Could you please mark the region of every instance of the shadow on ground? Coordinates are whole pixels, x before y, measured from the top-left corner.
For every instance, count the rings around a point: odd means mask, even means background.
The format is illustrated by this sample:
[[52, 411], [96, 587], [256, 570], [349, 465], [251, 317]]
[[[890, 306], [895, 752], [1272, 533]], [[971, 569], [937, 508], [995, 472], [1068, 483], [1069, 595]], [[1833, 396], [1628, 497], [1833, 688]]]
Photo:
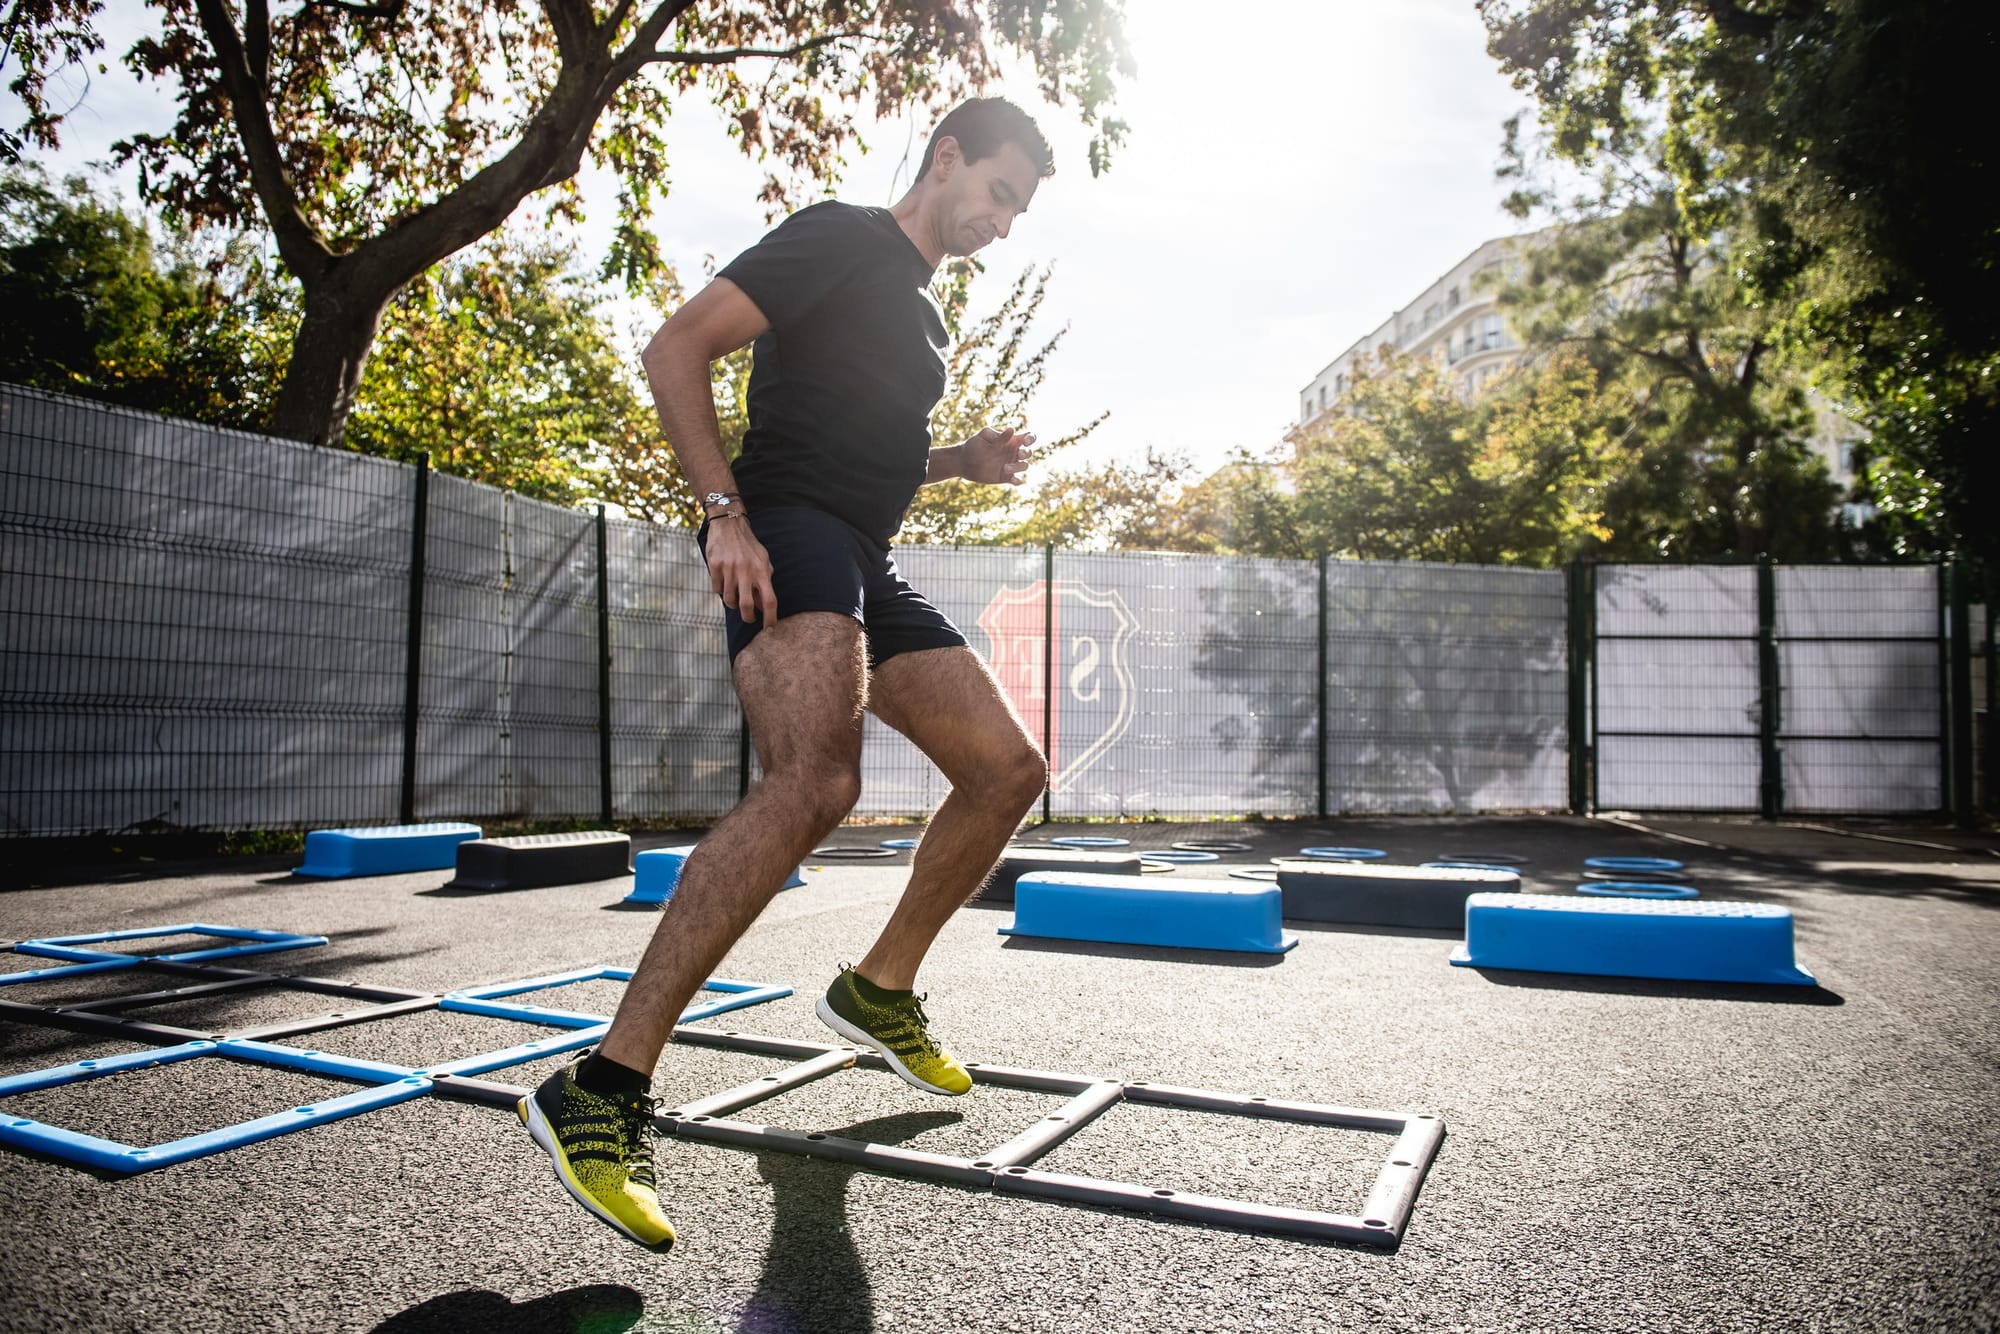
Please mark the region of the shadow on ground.
[[374, 1334], [617, 1334], [636, 1325], [645, 1313], [641, 1293], [623, 1285], [595, 1284], [565, 1290], [520, 1303], [489, 1290], [464, 1290], [433, 1297], [376, 1325]]
[[[766, 1151], [757, 1156], [758, 1173], [772, 1186], [775, 1223], [756, 1289], [737, 1326], [741, 1334], [868, 1334], [876, 1328], [875, 1302], [866, 1270], [853, 1242], [846, 1215], [846, 1184], [862, 1168], [844, 1163]], [[882, 1117], [827, 1130], [832, 1136], [895, 1145], [960, 1119], [957, 1112], [924, 1112]]]

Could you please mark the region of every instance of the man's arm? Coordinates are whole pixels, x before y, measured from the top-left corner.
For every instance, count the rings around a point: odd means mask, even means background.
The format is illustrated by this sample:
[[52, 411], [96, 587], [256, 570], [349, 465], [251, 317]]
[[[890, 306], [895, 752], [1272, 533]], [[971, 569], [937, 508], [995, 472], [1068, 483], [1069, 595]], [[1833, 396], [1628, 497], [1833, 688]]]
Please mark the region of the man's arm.
[[960, 479], [983, 483], [1020, 484], [1029, 462], [1035, 435], [988, 427], [959, 445], [931, 449], [927, 461], [926, 485], [947, 480]]
[[[735, 492], [735, 482], [722, 445], [710, 380], [711, 363], [749, 344], [770, 327], [762, 312], [734, 282], [718, 277], [677, 311], [654, 336], [641, 356], [665, 436], [697, 495]], [[716, 519], [710, 526], [705, 552], [713, 590], [747, 621], [775, 621], [777, 609], [769, 558], [743, 518]]]

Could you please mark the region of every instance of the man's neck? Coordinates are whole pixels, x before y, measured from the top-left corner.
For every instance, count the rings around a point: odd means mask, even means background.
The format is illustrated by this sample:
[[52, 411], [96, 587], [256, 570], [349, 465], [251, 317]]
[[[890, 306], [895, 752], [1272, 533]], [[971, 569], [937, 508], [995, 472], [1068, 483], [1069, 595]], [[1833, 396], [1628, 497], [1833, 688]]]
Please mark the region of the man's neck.
[[912, 187], [891, 209], [891, 213], [905, 234], [934, 272], [942, 262], [944, 255], [943, 249], [936, 239], [932, 219], [931, 196], [920, 183]]

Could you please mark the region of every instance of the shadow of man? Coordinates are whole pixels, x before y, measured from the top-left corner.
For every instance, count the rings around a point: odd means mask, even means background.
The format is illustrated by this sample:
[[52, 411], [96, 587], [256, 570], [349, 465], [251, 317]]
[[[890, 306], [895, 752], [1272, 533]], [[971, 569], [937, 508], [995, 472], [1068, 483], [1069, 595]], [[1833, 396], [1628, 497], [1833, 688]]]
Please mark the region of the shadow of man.
[[468, 1289], [433, 1297], [380, 1323], [371, 1334], [523, 1334], [621, 1334], [638, 1322], [645, 1312], [640, 1293], [624, 1285], [596, 1284], [559, 1291], [520, 1304], [493, 1291]]
[[[775, 1219], [770, 1244], [756, 1289], [738, 1325], [739, 1334], [864, 1334], [876, 1328], [871, 1286], [847, 1225], [844, 1196], [848, 1181], [861, 1169], [855, 1165], [767, 1150], [756, 1157], [759, 1173], [772, 1187]], [[963, 1119], [960, 1113], [939, 1111], [882, 1117], [827, 1131], [830, 1135], [878, 1143], [900, 1144], [922, 1133]]]

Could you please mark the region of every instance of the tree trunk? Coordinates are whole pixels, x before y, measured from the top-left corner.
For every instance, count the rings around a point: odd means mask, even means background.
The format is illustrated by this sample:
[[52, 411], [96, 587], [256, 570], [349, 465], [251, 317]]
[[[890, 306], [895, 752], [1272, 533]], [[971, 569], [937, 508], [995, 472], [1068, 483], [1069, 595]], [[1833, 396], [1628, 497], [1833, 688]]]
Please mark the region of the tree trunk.
[[274, 435], [318, 445], [340, 446], [360, 385], [363, 369], [383, 311], [393, 292], [362, 296], [336, 280], [307, 286], [303, 316], [294, 341], [271, 428]]

